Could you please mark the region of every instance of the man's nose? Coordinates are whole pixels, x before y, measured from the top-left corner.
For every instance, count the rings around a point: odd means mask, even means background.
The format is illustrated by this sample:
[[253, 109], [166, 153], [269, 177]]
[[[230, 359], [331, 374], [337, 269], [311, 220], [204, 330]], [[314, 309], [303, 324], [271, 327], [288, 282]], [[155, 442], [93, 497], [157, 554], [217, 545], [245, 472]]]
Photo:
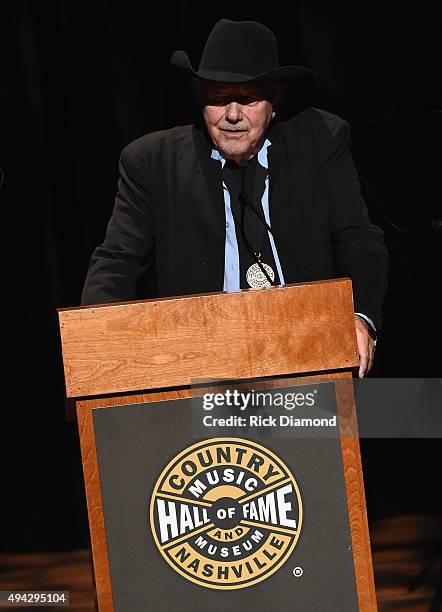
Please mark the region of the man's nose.
[[239, 122], [242, 118], [242, 112], [241, 105], [234, 101], [232, 101], [227, 105], [225, 114], [226, 118], [229, 122], [234, 123]]

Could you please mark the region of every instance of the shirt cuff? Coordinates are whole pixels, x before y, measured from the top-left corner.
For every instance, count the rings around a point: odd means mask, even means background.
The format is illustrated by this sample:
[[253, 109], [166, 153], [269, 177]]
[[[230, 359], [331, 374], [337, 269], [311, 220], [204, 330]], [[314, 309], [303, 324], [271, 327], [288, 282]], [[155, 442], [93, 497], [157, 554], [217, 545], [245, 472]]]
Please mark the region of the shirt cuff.
[[[374, 332], [375, 335], [377, 335], [377, 331], [376, 327], [371, 319], [363, 313], [355, 312], [354, 314], [362, 318], [367, 322]], [[374, 344], [376, 344], [377, 340], [377, 338], [374, 339]]]

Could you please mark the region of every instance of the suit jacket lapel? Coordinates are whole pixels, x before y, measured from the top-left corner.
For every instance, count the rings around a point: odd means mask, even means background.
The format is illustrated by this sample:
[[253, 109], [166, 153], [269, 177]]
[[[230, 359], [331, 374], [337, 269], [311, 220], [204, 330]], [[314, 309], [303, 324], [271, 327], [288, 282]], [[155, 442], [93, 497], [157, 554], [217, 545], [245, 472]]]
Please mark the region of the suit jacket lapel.
[[[309, 214], [309, 200], [306, 189], [299, 190], [299, 186], [305, 184], [308, 179], [308, 173], [304, 164], [305, 151], [302, 147], [306, 144], [300, 129], [296, 131], [296, 138], [291, 138], [291, 134], [287, 135], [282, 126], [275, 124], [268, 136], [272, 144], [268, 149], [269, 171], [269, 206], [271, 225], [276, 237], [276, 246], [282, 264], [286, 282], [296, 282], [290, 279], [293, 271], [296, 276], [296, 280], [301, 280], [296, 266], [304, 264], [298, 248], [298, 243], [303, 243], [308, 227], [305, 222]], [[286, 134], [289, 142], [289, 148], [286, 143]]]
[[198, 213], [203, 217], [216, 234], [225, 238], [225, 222], [224, 199], [222, 184], [222, 170], [220, 162], [211, 158], [212, 145], [203, 127], [198, 126], [194, 126], [193, 131], [193, 135], [197, 157], [196, 182], [192, 187], [192, 191], [198, 194], [198, 203], [199, 209]]
[[290, 205], [290, 201], [289, 182], [288, 178], [290, 169], [288, 155], [278, 124], [276, 122], [270, 129], [268, 133], [268, 137], [271, 143], [268, 149], [269, 181], [269, 207], [271, 226], [277, 228], [280, 224], [284, 208]]

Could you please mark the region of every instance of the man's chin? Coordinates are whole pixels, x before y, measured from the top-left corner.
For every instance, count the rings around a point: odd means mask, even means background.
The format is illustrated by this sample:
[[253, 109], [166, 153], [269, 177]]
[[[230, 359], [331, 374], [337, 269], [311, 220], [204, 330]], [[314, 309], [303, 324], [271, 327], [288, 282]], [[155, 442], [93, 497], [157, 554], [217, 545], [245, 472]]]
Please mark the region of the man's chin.
[[249, 147], [244, 146], [239, 143], [228, 143], [222, 142], [219, 147], [221, 154], [226, 158], [237, 157], [248, 156], [249, 152]]

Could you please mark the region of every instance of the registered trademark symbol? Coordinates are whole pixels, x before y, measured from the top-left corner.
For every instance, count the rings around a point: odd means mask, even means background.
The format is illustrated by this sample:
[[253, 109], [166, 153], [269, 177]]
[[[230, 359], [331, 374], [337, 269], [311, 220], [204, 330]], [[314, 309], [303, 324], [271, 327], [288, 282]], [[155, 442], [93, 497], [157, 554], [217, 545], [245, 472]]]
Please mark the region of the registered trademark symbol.
[[303, 574], [303, 569], [300, 567], [298, 566], [293, 569], [293, 575], [296, 577], [301, 577]]

